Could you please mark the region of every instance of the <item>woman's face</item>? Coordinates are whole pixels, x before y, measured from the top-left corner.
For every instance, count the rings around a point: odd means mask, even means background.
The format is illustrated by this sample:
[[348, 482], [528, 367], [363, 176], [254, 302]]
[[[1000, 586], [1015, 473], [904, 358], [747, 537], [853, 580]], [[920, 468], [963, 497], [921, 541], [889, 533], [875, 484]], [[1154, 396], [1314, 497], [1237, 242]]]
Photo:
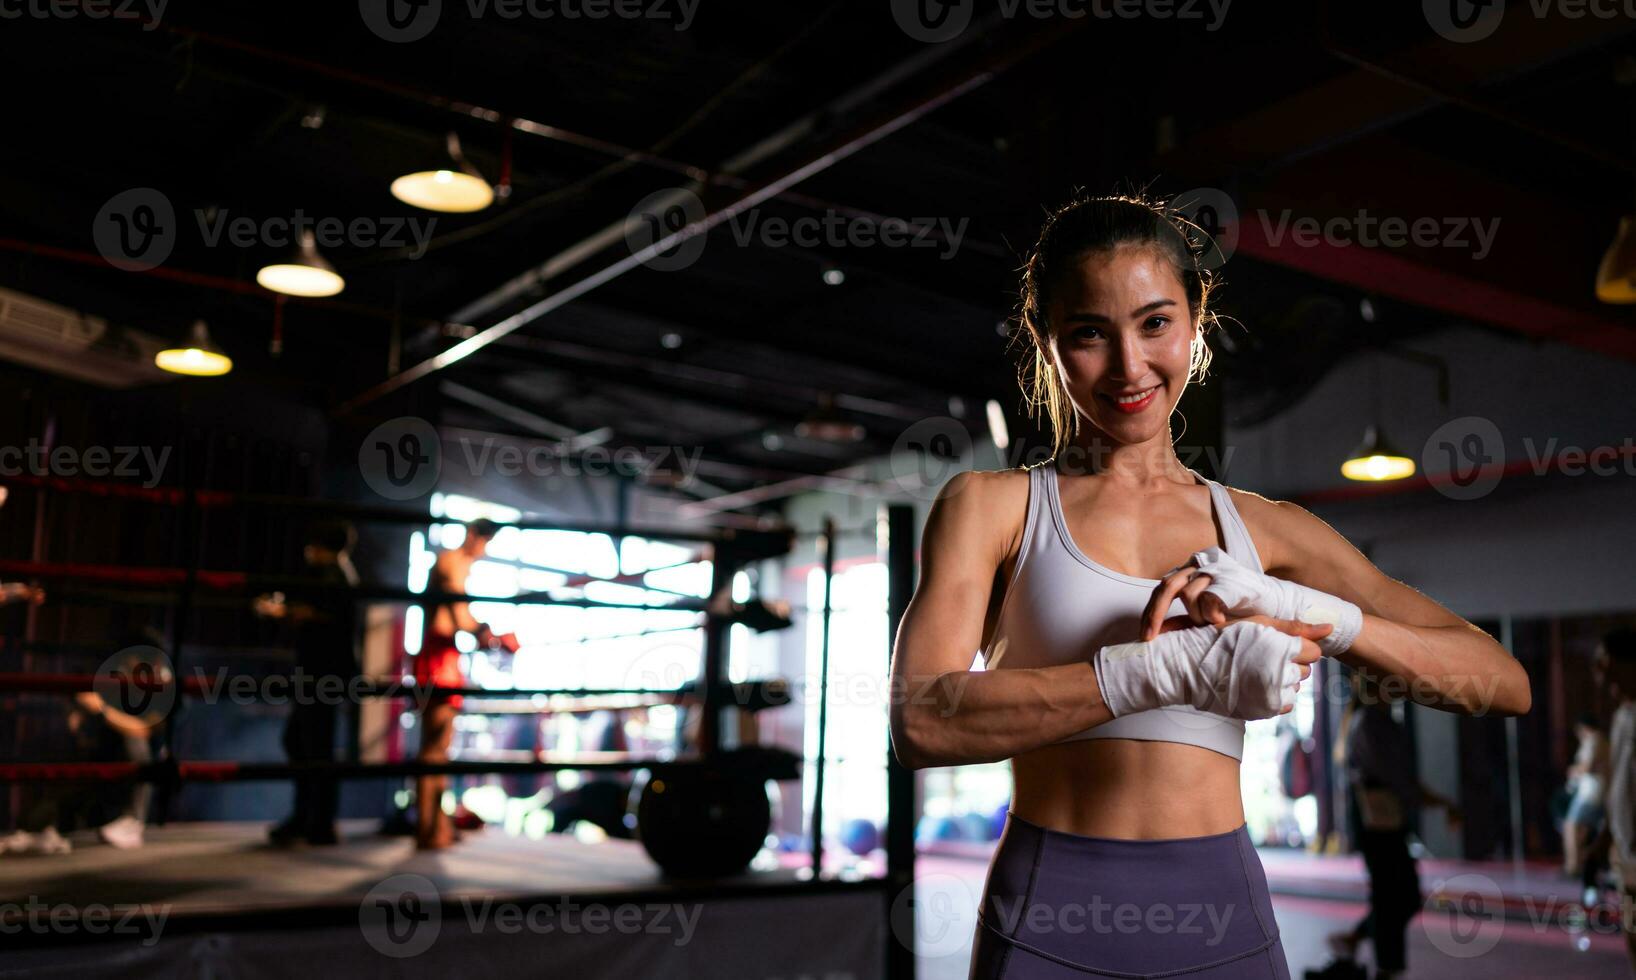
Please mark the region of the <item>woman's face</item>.
[[1085, 255], [1057, 286], [1047, 317], [1052, 327], [1051, 348], [1069, 397], [1078, 412], [1106, 435], [1124, 445], [1145, 442], [1167, 432], [1167, 421], [1188, 382], [1192, 341], [1196, 331], [1182, 282], [1164, 259], [1153, 248], [1128, 246]]

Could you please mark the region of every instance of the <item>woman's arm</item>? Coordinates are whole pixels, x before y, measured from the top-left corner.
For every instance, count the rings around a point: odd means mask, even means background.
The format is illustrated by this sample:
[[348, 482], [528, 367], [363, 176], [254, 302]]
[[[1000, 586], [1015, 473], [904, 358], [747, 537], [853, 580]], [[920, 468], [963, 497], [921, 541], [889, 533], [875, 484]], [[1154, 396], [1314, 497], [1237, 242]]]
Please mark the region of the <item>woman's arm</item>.
[[980, 647], [992, 584], [1020, 530], [1027, 503], [1027, 476], [1014, 473], [965, 472], [946, 483], [930, 511], [922, 538], [919, 582], [899, 628], [891, 668], [891, 732], [894, 751], [904, 766], [919, 768], [997, 761], [1046, 745], [1113, 718], [1102, 700], [1089, 654], [1084, 662], [1036, 669], [969, 670]]
[[1332, 527], [1297, 504], [1281, 501], [1255, 508], [1272, 532], [1268, 553], [1273, 562], [1265, 573], [1350, 601], [1363, 610], [1363, 629], [1348, 651], [1337, 658], [1379, 682], [1385, 695], [1471, 715], [1520, 715], [1531, 709], [1531, 684], [1521, 664], [1485, 632], [1409, 586], [1384, 574]]

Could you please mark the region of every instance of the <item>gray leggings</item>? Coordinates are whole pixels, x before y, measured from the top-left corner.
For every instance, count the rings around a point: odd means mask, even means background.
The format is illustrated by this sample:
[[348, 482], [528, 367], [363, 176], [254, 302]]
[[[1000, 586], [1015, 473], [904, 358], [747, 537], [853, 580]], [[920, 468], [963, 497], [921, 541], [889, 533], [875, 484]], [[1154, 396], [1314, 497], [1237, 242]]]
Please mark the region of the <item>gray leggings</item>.
[[1263, 870], [1246, 828], [1209, 836], [1145, 841], [1089, 837], [1043, 828], [1010, 814], [991, 865], [980, 909], [970, 980], [1083, 980], [1087, 977], [1138, 978], [1184, 977], [1188, 980], [1290, 980]]

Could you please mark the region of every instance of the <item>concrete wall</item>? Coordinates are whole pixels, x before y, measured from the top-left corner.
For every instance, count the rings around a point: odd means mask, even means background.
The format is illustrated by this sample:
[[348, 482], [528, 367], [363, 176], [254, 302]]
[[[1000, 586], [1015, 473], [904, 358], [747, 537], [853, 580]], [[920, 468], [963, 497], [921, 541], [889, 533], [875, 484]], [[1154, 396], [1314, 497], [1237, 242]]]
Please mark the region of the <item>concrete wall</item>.
[[1379, 418], [1390, 438], [1430, 472], [1443, 472], [1442, 446], [1478, 430], [1480, 423], [1452, 422], [1475, 417], [1493, 423], [1506, 461], [1526, 463], [1569, 448], [1616, 447], [1624, 451], [1614, 474], [1506, 475], [1486, 497], [1459, 501], [1432, 490], [1362, 500], [1307, 505], [1389, 574], [1414, 586], [1466, 617], [1563, 615], [1636, 609], [1636, 578], [1625, 559], [1636, 538], [1636, 388], [1630, 365], [1576, 349], [1460, 326], [1417, 340], [1414, 348], [1447, 359], [1451, 377], [1450, 403], [1439, 406], [1433, 370], [1388, 356], [1370, 355], [1339, 366], [1288, 412], [1255, 428], [1227, 427], [1225, 483], [1281, 500], [1344, 486], [1338, 467], [1375, 413], [1372, 387], [1379, 377]]

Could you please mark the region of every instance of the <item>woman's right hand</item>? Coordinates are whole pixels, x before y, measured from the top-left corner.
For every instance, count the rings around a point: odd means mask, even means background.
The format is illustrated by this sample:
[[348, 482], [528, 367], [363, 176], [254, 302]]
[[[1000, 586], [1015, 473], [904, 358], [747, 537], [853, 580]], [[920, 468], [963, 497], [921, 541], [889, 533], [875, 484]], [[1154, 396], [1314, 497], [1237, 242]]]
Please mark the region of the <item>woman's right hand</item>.
[[1302, 666], [1302, 681], [1310, 676], [1312, 664], [1325, 654], [1316, 641], [1325, 637], [1335, 629], [1330, 623], [1311, 623], [1290, 619], [1281, 619], [1264, 615], [1253, 615], [1245, 617], [1229, 617], [1228, 623], [1244, 620], [1270, 626], [1283, 632], [1301, 639], [1301, 651], [1294, 661]]
[[[1312, 666], [1324, 654], [1316, 641], [1329, 634], [1335, 628], [1329, 623], [1311, 623], [1256, 614], [1248, 616], [1229, 617], [1225, 623], [1216, 628], [1221, 629], [1235, 622], [1244, 621], [1262, 624], [1300, 639], [1300, 650], [1291, 661], [1300, 667], [1300, 679], [1303, 683], [1311, 674]], [[1159, 632], [1163, 633], [1175, 630], [1198, 628], [1188, 616], [1174, 616], [1162, 622]], [[1293, 710], [1292, 706], [1283, 709], [1279, 714], [1286, 714]], [[1300, 686], [1299, 681], [1295, 686], [1296, 691]]]

